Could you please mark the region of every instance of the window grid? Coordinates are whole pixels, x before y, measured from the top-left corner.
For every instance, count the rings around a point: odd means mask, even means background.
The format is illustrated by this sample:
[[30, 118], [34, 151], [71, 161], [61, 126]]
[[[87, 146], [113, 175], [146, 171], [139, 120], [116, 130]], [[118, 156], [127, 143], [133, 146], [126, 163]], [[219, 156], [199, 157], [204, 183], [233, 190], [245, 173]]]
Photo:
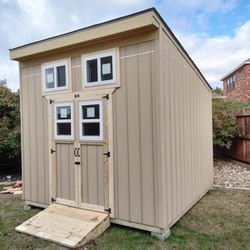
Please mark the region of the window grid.
[[[65, 140], [70, 139], [74, 139], [74, 130], [73, 113], [73, 103], [68, 103], [68, 102], [66, 103], [59, 103], [54, 105], [54, 135], [55, 139], [61, 139]], [[69, 135], [58, 135], [57, 123], [58, 124], [60, 123], [70, 123], [71, 129], [71, 134]], [[59, 107], [70, 107], [70, 114], [71, 118], [69, 119], [58, 119], [57, 114], [57, 108], [61, 108]]]
[[[83, 66], [83, 74], [84, 72], [83, 80], [84, 78], [83, 86], [86, 87], [91, 87], [108, 84], [112, 84], [116, 83], [116, 68], [115, 64], [116, 60], [115, 54], [115, 50], [110, 50], [110, 51], [95, 53], [87, 54], [82, 56]], [[107, 57], [112, 57], [111, 66], [112, 79], [106, 80], [102, 80], [102, 76], [101, 71], [102, 73], [101, 63], [101, 59], [103, 59]], [[88, 70], [87, 65], [90, 60], [97, 60], [97, 81], [89, 82], [88, 81]]]
[[[80, 140], [93, 141], [98, 141], [103, 140], [103, 104], [101, 100], [96, 100], [98, 101], [88, 101], [80, 102], [79, 105], [79, 130]], [[97, 119], [84, 119], [83, 116], [83, 111], [82, 107], [86, 106], [90, 106], [92, 105], [99, 105], [99, 118]], [[98, 136], [94, 135], [90, 136], [91, 135], [83, 135], [83, 131], [82, 127], [84, 123], [98, 123], [99, 125], [99, 134]]]
[[[65, 90], [69, 88], [68, 83], [68, 64], [67, 60], [60, 60], [62, 61], [57, 61], [49, 63], [43, 64], [42, 66], [43, 84], [43, 91], [46, 92], [51, 92], [56, 91]], [[54, 86], [53, 88], [49, 88], [45, 85], [47, 84], [46, 77], [46, 70], [48, 70], [49, 69], [53, 69], [54, 82]], [[61, 79], [58, 76], [58, 68], [63, 67], [61, 66], [65, 66], [65, 86], [59, 86], [60, 84], [57, 79]]]

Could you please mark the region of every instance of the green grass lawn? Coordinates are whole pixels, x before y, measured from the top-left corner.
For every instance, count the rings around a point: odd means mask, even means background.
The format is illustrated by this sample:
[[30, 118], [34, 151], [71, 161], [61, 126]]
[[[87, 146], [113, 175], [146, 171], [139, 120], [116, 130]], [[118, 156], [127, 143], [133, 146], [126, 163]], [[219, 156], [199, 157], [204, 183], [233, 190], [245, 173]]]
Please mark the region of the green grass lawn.
[[[151, 237], [149, 233], [134, 229], [113, 225], [98, 239], [81, 249], [182, 249], [200, 249], [204, 250], [208, 249], [243, 250], [250, 249], [250, 191], [245, 191], [216, 189], [208, 192], [208, 194], [202, 199], [175, 225], [171, 229], [171, 235], [165, 242], [161, 242], [155, 238]], [[22, 202], [20, 196], [8, 195], [0, 195], [0, 249], [67, 249], [65, 248], [34, 237], [14, 232], [15, 227], [41, 210], [33, 209], [30, 211], [24, 211]]]

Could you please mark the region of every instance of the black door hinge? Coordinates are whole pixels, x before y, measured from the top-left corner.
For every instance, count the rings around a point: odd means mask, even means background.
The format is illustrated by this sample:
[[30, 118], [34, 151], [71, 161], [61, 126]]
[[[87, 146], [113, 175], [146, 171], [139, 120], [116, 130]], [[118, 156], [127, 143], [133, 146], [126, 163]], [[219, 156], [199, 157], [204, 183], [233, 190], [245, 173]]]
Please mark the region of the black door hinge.
[[103, 98], [109, 100], [109, 94], [108, 94], [104, 96], [103, 97]]
[[108, 157], [110, 157], [110, 152], [106, 152], [108, 153], [104, 153], [102, 154]]
[[50, 99], [49, 102], [50, 100], [50, 104], [51, 104], [55, 101]]
[[52, 154], [57, 151], [52, 149], [51, 148], [51, 152], [50, 150], [51, 154]]
[[51, 202], [56, 202], [56, 199], [52, 197], [51, 198]]
[[111, 208], [106, 208], [108, 209], [104, 209], [104, 211], [109, 213], [110, 215], [111, 213]]
[[76, 165], [80, 165], [80, 161], [76, 161], [75, 164]]

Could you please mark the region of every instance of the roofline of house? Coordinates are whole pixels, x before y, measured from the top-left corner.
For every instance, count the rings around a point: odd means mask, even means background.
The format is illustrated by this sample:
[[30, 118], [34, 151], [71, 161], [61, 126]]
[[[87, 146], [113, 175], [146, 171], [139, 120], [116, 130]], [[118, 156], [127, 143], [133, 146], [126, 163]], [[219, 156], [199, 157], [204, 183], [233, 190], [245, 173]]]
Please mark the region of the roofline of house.
[[[152, 7], [129, 15], [124, 16], [114, 19], [100, 23], [89, 26], [69, 32], [37, 41], [20, 46], [10, 49], [9, 48], [10, 53], [12, 53], [17, 50], [22, 49], [41, 43], [53, 40], [59, 38], [64, 37], [78, 33], [84, 31], [86, 31], [91, 29], [96, 28], [119, 21], [149, 12], [154, 12], [154, 13], [160, 20], [164, 26], [173, 38], [174, 40], [187, 57], [193, 65], [194, 67], [201, 76], [211, 91], [213, 89], [212, 88], [204, 76], [194, 62], [187, 52], [176, 37], [172, 31], [169, 27], [156, 9], [156, 8]], [[18, 59], [18, 57], [14, 58], [10, 58], [13, 59]]]
[[226, 78], [232, 74], [245, 65], [250, 64], [250, 60], [248, 59], [242, 63], [228, 73], [221, 78], [220, 81], [222, 81]]

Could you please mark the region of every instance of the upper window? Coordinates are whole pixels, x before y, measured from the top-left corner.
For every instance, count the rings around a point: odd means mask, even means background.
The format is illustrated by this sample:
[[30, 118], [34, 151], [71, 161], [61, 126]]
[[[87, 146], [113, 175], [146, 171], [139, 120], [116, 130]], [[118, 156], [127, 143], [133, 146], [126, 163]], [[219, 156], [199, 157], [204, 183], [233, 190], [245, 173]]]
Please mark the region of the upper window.
[[103, 140], [103, 111], [102, 102], [101, 100], [99, 101], [88, 101], [80, 102], [79, 107], [80, 115], [79, 113], [80, 120], [79, 118], [80, 124], [80, 139], [83, 140]]
[[59, 103], [54, 105], [54, 123], [55, 139], [72, 139], [74, 138], [73, 127], [73, 104], [71, 103]]
[[68, 65], [67, 60], [62, 60], [60, 61], [53, 62], [51, 63], [47, 63], [42, 65], [43, 83], [43, 87], [45, 92], [52, 91], [68, 89], [68, 75], [67, 71]]
[[93, 53], [89, 54], [83, 56], [84, 85], [88, 87], [100, 85], [107, 84], [115, 83], [116, 79], [115, 60], [115, 52], [116, 51], [113, 50], [109, 51], [97, 53]]
[[234, 89], [235, 88], [235, 84], [236, 78], [235, 74], [231, 75], [227, 80], [227, 90], [230, 91]]

